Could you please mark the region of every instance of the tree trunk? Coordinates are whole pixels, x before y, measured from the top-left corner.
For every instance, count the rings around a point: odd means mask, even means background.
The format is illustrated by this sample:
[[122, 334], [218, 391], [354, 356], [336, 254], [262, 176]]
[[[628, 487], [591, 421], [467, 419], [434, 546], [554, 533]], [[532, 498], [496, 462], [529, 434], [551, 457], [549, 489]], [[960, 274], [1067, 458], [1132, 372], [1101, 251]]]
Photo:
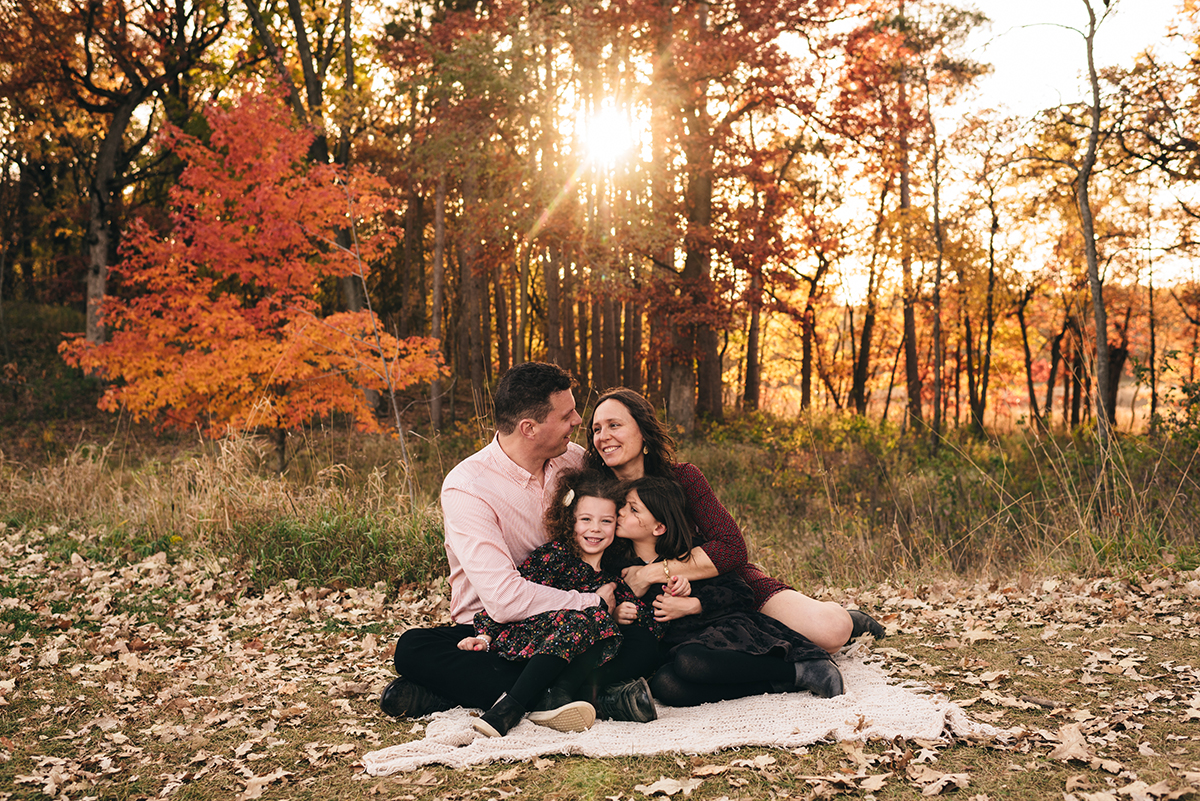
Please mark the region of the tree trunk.
[[[913, 276], [912, 249], [909, 214], [911, 206], [909, 150], [906, 122], [901, 118], [901, 132], [899, 138], [899, 151], [900, 207], [902, 219], [901, 248], [903, 319], [906, 372], [907, 411], [909, 420], [914, 426], [923, 423], [922, 400], [922, 387], [918, 358], [918, 344], [915, 325], [916, 289]], [[901, 64], [898, 82], [898, 102], [899, 116], [903, 117], [907, 106], [906, 68]], [[900, 6], [900, 15], [904, 14], [903, 1]]]
[[[1067, 323], [1065, 319], [1063, 327], [1051, 342], [1051, 356], [1050, 365], [1046, 388], [1046, 396], [1042, 418], [1048, 430], [1051, 426], [1052, 420], [1054, 394], [1057, 374], [1059, 365], [1062, 360], [1062, 344], [1067, 331]], [[1064, 394], [1063, 415], [1065, 422], [1066, 414], [1065, 400], [1067, 380], [1064, 371]]]
[[285, 471], [287, 464], [287, 431], [282, 428], [273, 428], [271, 432], [270, 436], [275, 448], [276, 473], [282, 476]]
[[1038, 407], [1033, 377], [1033, 363], [1028, 331], [1028, 326], [1025, 316], [1025, 310], [1032, 299], [1035, 287], [1031, 285], [1025, 288], [1015, 310], [1021, 333], [1030, 416], [1039, 431], [1045, 432], [1046, 428]]
[[576, 319], [579, 343], [579, 380], [583, 383], [585, 391], [593, 387], [590, 377], [590, 363], [588, 303], [581, 296], [576, 303]]
[[1094, 41], [1097, 25], [1096, 15], [1090, 0], [1085, 0], [1089, 18], [1088, 32], [1085, 37], [1089, 80], [1091, 90], [1090, 119], [1086, 154], [1075, 181], [1076, 199], [1081, 221], [1095, 329], [1095, 395], [1097, 431], [1101, 449], [1107, 454], [1116, 413], [1115, 404], [1119, 373], [1115, 382], [1110, 376], [1110, 356], [1108, 342], [1107, 315], [1103, 295], [1103, 284], [1099, 273], [1097, 245], [1090, 199], [1090, 180], [1097, 158], [1101, 109], [1100, 89], [1094, 58]]
[[881, 191], [873, 235], [872, 255], [869, 270], [863, 322], [857, 354], [854, 365], [850, 398], [858, 415], [866, 415], [868, 402], [867, 384], [870, 373], [871, 344], [877, 311], [877, 263], [884, 220], [889, 185], [886, 181]]
[[134, 112], [144, 99], [140, 93], [129, 96], [115, 111], [96, 156], [96, 167], [89, 190], [88, 263], [86, 291], [87, 302], [85, 335], [88, 342], [98, 345], [106, 340], [106, 330], [100, 316], [102, 300], [106, 292], [108, 267], [112, 245], [111, 236], [113, 222], [111, 218], [113, 183], [125, 132]]
[[624, 386], [640, 393], [642, 387], [641, 373], [642, 369], [641, 355], [642, 347], [642, 318], [640, 304], [637, 299], [637, 289], [636, 284], [633, 296], [624, 305], [625, 327], [625, 369], [623, 381]]
[[460, 293], [464, 300], [464, 318], [460, 323], [465, 329], [467, 365], [476, 414], [482, 415], [486, 409], [485, 372], [485, 360], [483, 336], [483, 307], [481, 296], [486, 290], [482, 285], [486, 279], [476, 275], [475, 269], [478, 258], [478, 238], [473, 221], [478, 213], [477, 178], [473, 167], [469, 165], [463, 178], [463, 204], [460, 276]]
[[560, 251], [557, 245], [550, 245], [542, 260], [546, 302], [545, 318], [546, 326], [546, 358], [550, 363], [562, 364], [562, 337], [560, 311], [565, 304], [569, 312], [570, 300], [563, 304], [560, 277]]
[[[434, 222], [435, 240], [432, 270], [431, 325], [431, 337], [438, 342], [443, 353], [446, 351], [443, 335], [443, 303], [445, 268], [445, 210], [447, 189], [446, 184], [446, 176], [444, 170], [439, 174], [435, 198]], [[432, 382], [430, 391], [431, 403], [431, 422], [434, 430], [440, 431], [442, 427], [442, 381], [440, 377]]]
[[591, 385], [595, 392], [600, 393], [609, 387], [605, 384], [604, 358], [603, 317], [602, 301], [595, 299], [590, 303], [591, 337]]
[[404, 218], [405, 227], [402, 251], [401, 302], [398, 330], [400, 338], [418, 335], [424, 333], [424, 298], [421, 283], [417, 278], [424, 273], [423, 254], [419, 248], [423, 238], [422, 199], [417, 189], [415, 181], [410, 181]]
[[603, 314], [603, 331], [602, 366], [605, 389], [620, 385], [620, 361], [621, 353], [619, 328], [616, 302], [610, 291], [600, 304], [599, 308]]
[[565, 367], [572, 375], [579, 376], [580, 369], [577, 357], [578, 351], [576, 339], [575, 314], [574, 316], [575, 302], [573, 296], [574, 276], [573, 272], [574, 266], [570, 259], [562, 258], [562, 267], [563, 282], [560, 300], [560, 306], [562, 314], [561, 324], [562, 348], [566, 360]]
[[1151, 267], [1149, 278], [1148, 294], [1149, 362], [1150, 373], [1149, 375], [1151, 395], [1149, 417], [1149, 431], [1152, 435], [1156, 433], [1156, 422], [1158, 403], [1156, 336], [1157, 322], [1155, 304], [1155, 293], [1153, 281], [1153, 271]]
[[1074, 328], [1072, 346], [1073, 354], [1071, 372], [1071, 381], [1072, 393], [1070, 419], [1070, 426], [1072, 430], [1077, 429], [1081, 421], [1081, 408], [1084, 366], [1082, 335], [1081, 328], [1077, 324]]
[[[933, 419], [931, 427], [931, 447], [935, 452], [940, 447], [943, 427], [943, 398], [944, 346], [942, 334], [941, 305], [941, 292], [945, 254], [945, 246], [940, 213], [940, 145], [937, 138], [937, 130], [932, 113], [930, 83], [927, 73], [924, 80], [926, 107], [926, 121], [932, 146], [932, 207], [936, 255], [932, 302], [933, 374]], [[982, 408], [979, 419], [982, 432]]]
[[496, 323], [495, 328], [496, 334], [498, 371], [496, 375], [501, 375], [508, 370], [512, 363], [510, 345], [506, 291], [503, 282], [499, 263], [495, 263], [492, 269], [492, 282], [494, 289], [493, 297]]
[[[742, 404], [744, 410], [754, 411], [759, 409], [761, 380], [760, 371], [760, 345], [759, 340], [761, 309], [762, 279], [760, 271], [752, 268], [750, 288], [748, 292], [749, 308], [749, 319], [746, 350], [746, 366]], [[806, 360], [802, 381], [805, 396], [808, 394], [808, 381], [811, 376], [811, 362]], [[802, 409], [807, 407], [802, 400]], [[807, 327], [804, 334], [807, 336]]]

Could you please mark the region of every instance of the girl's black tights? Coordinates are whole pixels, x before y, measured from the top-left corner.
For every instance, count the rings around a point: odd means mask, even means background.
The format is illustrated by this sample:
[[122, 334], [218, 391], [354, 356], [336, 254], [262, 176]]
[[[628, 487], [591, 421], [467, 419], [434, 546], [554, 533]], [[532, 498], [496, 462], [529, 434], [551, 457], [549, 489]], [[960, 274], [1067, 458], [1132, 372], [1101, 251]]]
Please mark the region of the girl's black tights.
[[696, 644], [690, 644], [677, 649], [672, 660], [657, 671], [650, 681], [651, 690], [656, 700], [671, 706], [684, 707], [759, 694], [792, 690], [796, 674], [794, 665], [779, 657], [767, 655], [754, 655], [736, 651], [719, 651]]

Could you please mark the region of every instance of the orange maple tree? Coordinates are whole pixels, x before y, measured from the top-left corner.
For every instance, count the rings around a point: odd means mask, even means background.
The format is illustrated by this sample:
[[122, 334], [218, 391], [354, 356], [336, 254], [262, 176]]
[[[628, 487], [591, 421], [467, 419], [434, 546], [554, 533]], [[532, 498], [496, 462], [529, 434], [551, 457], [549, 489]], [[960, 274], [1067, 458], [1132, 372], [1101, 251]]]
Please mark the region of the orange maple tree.
[[[359, 274], [391, 239], [376, 223], [388, 204], [369, 176], [349, 175], [333, 165], [313, 164], [304, 158], [313, 135], [299, 126], [278, 98], [251, 92], [226, 108], [213, 106], [206, 113], [212, 135], [205, 141], [168, 128], [165, 142], [186, 165], [171, 200], [170, 230], [161, 235], [140, 219], [133, 225], [116, 271], [124, 296], [105, 296], [101, 311], [113, 334], [108, 342], [96, 345], [74, 336], [59, 346], [66, 362], [111, 382], [98, 403], [103, 410], [125, 409], [137, 419], [176, 429], [200, 426], [209, 435], [254, 428], [293, 429], [315, 417], [337, 412], [349, 414], [362, 430], [380, 430], [363, 389], [396, 389], [435, 378], [442, 366], [435, 341], [421, 336], [400, 340], [387, 334], [371, 312], [338, 313], [320, 318], [316, 294], [323, 278]], [[337, 227], [377, 231], [360, 239], [358, 254], [333, 245]]]

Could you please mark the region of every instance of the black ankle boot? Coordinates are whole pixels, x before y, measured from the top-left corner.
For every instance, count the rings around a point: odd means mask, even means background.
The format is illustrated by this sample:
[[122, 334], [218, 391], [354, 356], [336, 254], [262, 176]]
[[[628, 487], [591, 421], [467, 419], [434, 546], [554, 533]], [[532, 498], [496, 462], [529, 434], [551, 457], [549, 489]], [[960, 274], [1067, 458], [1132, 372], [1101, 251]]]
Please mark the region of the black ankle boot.
[[848, 641], [853, 640], [865, 633], [869, 633], [876, 639], [883, 639], [886, 635], [886, 631], [884, 627], [872, 617], [864, 612], [857, 610], [847, 610], [850, 616], [853, 624], [852, 632]]
[[831, 660], [823, 659], [816, 659], [795, 663], [795, 689], [809, 691], [815, 696], [823, 698], [830, 698], [844, 694], [843, 680], [839, 670]]
[[494, 706], [480, 717], [472, 721], [472, 728], [489, 737], [502, 737], [512, 728], [517, 725], [525, 714], [526, 709], [504, 694]]
[[657, 713], [649, 685], [644, 677], [621, 682], [598, 689], [593, 703], [598, 717], [611, 720], [637, 722], [649, 722], [657, 719]]

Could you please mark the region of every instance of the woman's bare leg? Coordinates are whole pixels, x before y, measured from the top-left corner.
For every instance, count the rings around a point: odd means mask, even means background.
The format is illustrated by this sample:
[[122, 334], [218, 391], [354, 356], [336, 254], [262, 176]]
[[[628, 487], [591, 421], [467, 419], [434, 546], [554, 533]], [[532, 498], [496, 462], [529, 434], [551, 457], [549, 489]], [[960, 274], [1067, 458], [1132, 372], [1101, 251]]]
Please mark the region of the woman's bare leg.
[[841, 605], [830, 601], [822, 602], [793, 590], [787, 589], [774, 594], [765, 602], [760, 611], [786, 625], [830, 653], [835, 653], [849, 640], [853, 624], [849, 613]]

